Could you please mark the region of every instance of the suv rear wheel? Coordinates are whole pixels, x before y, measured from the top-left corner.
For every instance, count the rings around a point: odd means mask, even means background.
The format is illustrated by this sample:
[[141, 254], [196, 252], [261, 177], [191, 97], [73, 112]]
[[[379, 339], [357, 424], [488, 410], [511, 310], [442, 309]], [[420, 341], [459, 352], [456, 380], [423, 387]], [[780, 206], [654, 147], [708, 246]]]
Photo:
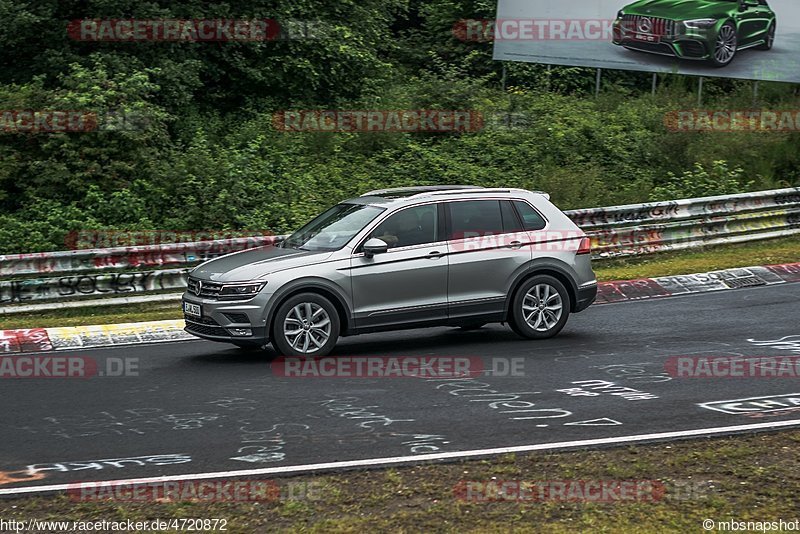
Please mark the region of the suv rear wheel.
[[570, 297], [564, 285], [554, 277], [546, 275], [536, 275], [525, 281], [516, 292], [512, 305], [510, 325], [515, 332], [521, 336], [530, 339], [544, 339], [552, 337], [559, 333], [567, 322], [571, 307]]
[[272, 340], [275, 347], [281, 355], [292, 357], [317, 357], [329, 354], [338, 340], [340, 328], [340, 319], [335, 307], [328, 299], [321, 295], [313, 293], [301, 293], [290, 298], [279, 307], [275, 315]]

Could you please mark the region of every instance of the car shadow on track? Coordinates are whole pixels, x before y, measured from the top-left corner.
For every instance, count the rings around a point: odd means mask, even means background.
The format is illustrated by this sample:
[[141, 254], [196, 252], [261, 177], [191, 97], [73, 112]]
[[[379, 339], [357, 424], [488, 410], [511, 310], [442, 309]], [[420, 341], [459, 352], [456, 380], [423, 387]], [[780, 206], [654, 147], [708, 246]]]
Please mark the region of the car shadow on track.
[[[528, 344], [537, 349], [547, 349], [551, 346], [587, 342], [586, 337], [577, 332], [572, 332], [566, 329], [553, 339], [536, 341], [523, 339], [509, 329], [498, 325], [492, 325], [476, 330], [464, 331], [453, 328], [442, 328], [374, 334], [342, 338], [331, 353], [329, 357], [342, 357], [349, 356], [430, 355], [434, 352], [440, 355], [495, 355], [502, 354], [504, 344], [510, 349], [517, 349], [522, 344]], [[243, 349], [221, 345], [219, 351], [191, 357], [193, 362], [204, 364], [240, 365], [245, 364], [262, 365], [273, 361], [280, 356], [271, 345], [264, 349]]]

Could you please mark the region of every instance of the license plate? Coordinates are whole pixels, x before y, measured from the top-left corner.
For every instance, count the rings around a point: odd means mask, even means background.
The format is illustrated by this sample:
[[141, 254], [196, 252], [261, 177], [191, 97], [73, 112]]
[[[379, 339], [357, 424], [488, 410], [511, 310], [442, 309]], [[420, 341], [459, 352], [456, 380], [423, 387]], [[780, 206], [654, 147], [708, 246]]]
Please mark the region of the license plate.
[[660, 37], [658, 36], [637, 33], [633, 35], [635, 40], [647, 42], [656, 43], [660, 42]]
[[201, 306], [199, 305], [187, 302], [184, 302], [183, 305], [184, 312], [189, 315], [196, 317], [202, 317]]

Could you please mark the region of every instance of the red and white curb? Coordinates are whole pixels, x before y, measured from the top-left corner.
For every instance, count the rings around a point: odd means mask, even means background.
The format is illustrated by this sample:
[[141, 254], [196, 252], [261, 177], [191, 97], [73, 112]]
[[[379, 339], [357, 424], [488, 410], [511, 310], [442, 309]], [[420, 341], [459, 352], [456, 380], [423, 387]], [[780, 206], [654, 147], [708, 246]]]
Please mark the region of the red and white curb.
[[639, 300], [736, 289], [747, 287], [766, 286], [796, 282], [800, 282], [800, 263], [729, 269], [688, 275], [681, 275], [621, 281], [603, 282], [598, 285], [597, 304], [601, 304], [632, 300]]
[[[0, 354], [39, 352], [187, 340], [197, 339], [183, 331], [184, 320], [173, 320], [90, 326], [0, 330]], [[694, 274], [621, 281], [601, 282], [598, 286], [597, 304], [603, 304], [634, 300], [642, 300], [689, 294], [738, 289], [743, 287], [768, 286], [796, 282], [800, 282], [800, 263], [749, 267]]]
[[88, 348], [197, 339], [183, 331], [184, 325], [183, 319], [173, 320], [104, 325], [8, 330], [0, 330], [0, 353], [21, 353]]

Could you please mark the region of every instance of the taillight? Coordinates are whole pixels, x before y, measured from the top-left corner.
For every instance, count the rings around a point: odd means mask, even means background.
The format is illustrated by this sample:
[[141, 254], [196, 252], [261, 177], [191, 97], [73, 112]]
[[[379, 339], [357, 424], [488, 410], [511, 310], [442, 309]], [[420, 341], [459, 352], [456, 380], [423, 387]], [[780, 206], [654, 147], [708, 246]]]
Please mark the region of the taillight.
[[590, 238], [584, 236], [581, 240], [577, 253], [578, 255], [591, 254], [591, 242]]

